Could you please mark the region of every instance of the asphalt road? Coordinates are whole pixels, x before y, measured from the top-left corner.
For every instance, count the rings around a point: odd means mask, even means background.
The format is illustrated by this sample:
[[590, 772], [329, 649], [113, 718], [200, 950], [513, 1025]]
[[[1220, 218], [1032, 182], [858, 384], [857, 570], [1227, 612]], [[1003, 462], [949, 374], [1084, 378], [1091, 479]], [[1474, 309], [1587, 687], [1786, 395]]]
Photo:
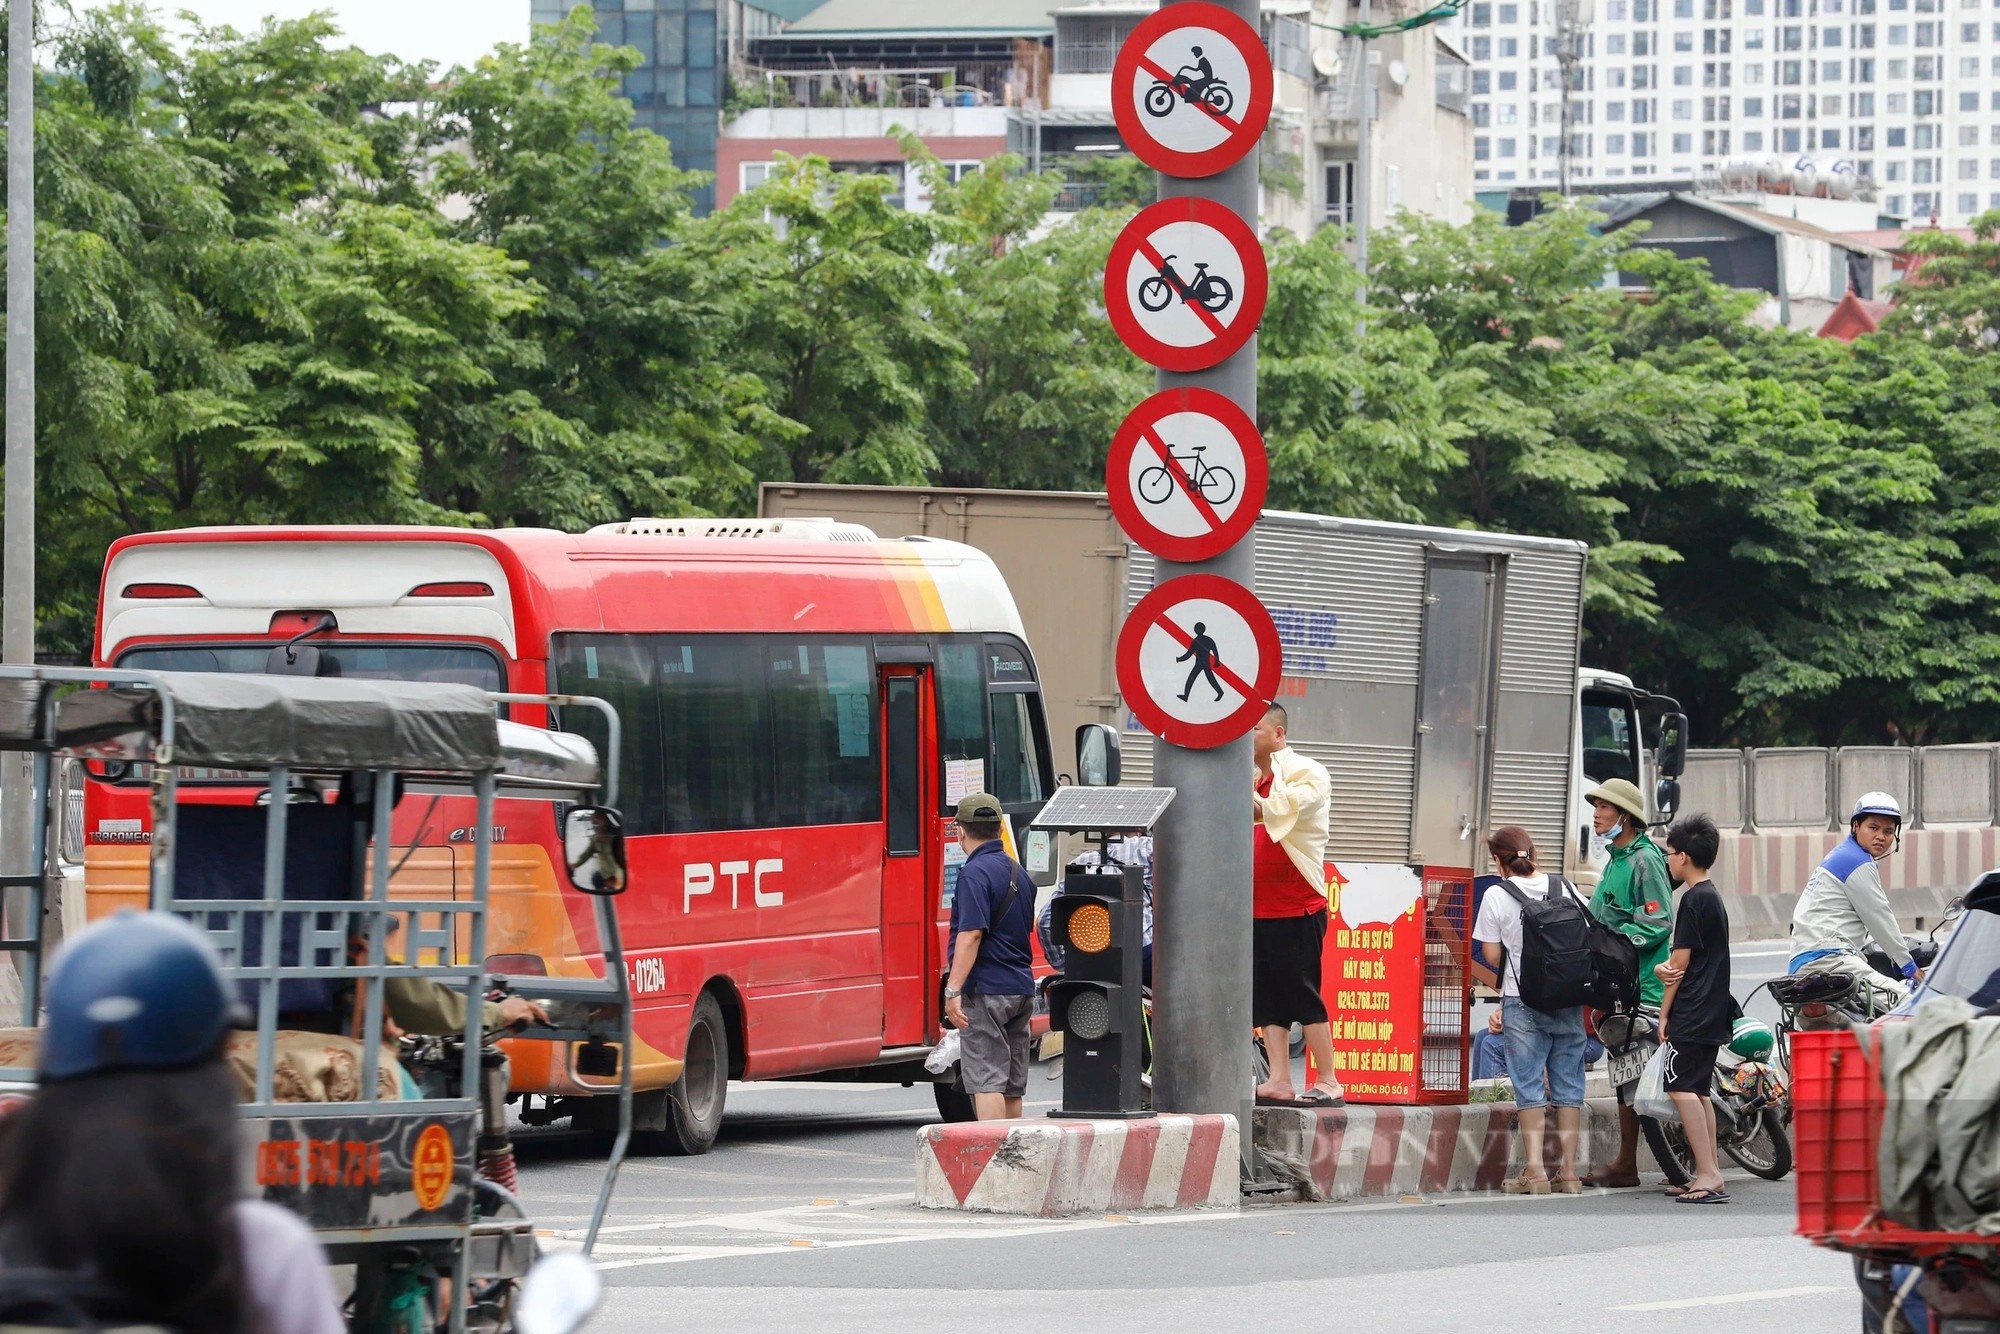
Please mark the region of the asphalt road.
[[[1451, 1196], [1412, 1201], [1246, 1207], [1237, 1213], [1041, 1221], [922, 1211], [910, 1204], [916, 1129], [935, 1118], [928, 1089], [808, 1084], [732, 1085], [722, 1140], [701, 1159], [639, 1158], [629, 1161], [597, 1255], [609, 1287], [590, 1334], [650, 1334], [659, 1327], [730, 1331], [794, 1327], [827, 1333], [960, 1325], [1009, 1328], [1031, 1319], [1071, 1330], [1266, 1329], [1274, 1323], [1364, 1322], [1370, 1334], [1407, 1331], [1704, 1330], [1741, 1318], [1782, 1329], [1852, 1329], [1857, 1309], [1847, 1261], [1791, 1237], [1792, 1186], [1735, 1176], [1729, 1205], [1680, 1206], [1651, 1189], [1543, 1197]], [[540, 1223], [560, 1238], [580, 1236], [602, 1168], [588, 1144], [549, 1138], [525, 1152], [522, 1188]], [[1781, 944], [1742, 944], [1735, 951], [1739, 996], [1782, 966]], [[1029, 1113], [1054, 1106], [1059, 1086], [1036, 1073]]]

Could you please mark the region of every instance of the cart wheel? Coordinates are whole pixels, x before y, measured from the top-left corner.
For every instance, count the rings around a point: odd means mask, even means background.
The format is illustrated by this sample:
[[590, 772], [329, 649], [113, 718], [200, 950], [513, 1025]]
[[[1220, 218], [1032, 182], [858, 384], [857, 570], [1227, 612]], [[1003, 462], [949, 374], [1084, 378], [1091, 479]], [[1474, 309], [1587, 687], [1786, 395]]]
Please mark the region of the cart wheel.
[[665, 1104], [659, 1127], [662, 1148], [669, 1154], [693, 1156], [706, 1153], [713, 1146], [722, 1124], [730, 1065], [727, 1030], [719, 1003], [712, 994], [704, 993], [694, 1008], [681, 1077], [664, 1094]]

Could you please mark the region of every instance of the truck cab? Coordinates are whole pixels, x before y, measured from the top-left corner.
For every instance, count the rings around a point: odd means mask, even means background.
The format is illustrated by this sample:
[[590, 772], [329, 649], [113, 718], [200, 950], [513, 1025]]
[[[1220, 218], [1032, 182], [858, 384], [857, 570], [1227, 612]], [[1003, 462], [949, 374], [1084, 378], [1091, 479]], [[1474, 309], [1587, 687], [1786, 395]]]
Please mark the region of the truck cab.
[[[1594, 886], [1609, 858], [1604, 840], [1595, 834], [1586, 793], [1598, 783], [1623, 777], [1650, 795], [1655, 819], [1671, 820], [1679, 801], [1678, 777], [1684, 768], [1687, 724], [1675, 701], [1637, 687], [1627, 675], [1582, 666], [1579, 670], [1571, 787], [1572, 830], [1575, 841], [1570, 859], [1578, 884]], [[1660, 709], [1658, 753], [1650, 755], [1645, 745], [1642, 712]]]

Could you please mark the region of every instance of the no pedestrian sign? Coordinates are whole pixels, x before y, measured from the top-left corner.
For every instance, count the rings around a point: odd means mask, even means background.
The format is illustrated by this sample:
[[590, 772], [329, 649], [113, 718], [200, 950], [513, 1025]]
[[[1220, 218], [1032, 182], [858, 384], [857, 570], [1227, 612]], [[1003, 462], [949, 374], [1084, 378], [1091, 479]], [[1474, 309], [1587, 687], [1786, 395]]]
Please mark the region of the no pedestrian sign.
[[1237, 543], [1254, 526], [1266, 494], [1269, 467], [1263, 441], [1250, 417], [1229, 398], [1210, 389], [1172, 388], [1150, 396], [1128, 416], [1111, 443], [1106, 480], [1110, 504], [1126, 534], [1145, 549], [1165, 559], [1193, 564], [1216, 557]]
[[1111, 248], [1105, 275], [1105, 302], [1111, 322], [1126, 346], [1148, 363], [1171, 372], [1191, 372], [1215, 366], [1239, 351], [1252, 337], [1262, 316], [1268, 294], [1268, 274], [1261, 244], [1251, 227], [1227, 207], [1202, 197], [1166, 198], [1141, 211], [1127, 224]]
[[1239, 584], [1220, 576], [1196, 574], [1176, 578], [1150, 591], [1129, 614], [1119, 636], [1116, 659], [1118, 683], [1125, 702], [1145, 729], [1174, 745], [1199, 749], [1218, 747], [1245, 735], [1260, 721], [1280, 682], [1281, 646], [1274, 623], [1255, 595]]
[[1211, 176], [1229, 168], [1251, 151], [1266, 127], [1273, 102], [1274, 72], [1260, 37], [1252, 26], [1219, 5], [1187, 2], [1164, 7], [1140, 23], [1120, 49], [1112, 76], [1114, 118], [1124, 143], [1141, 161], [1168, 175], [1187, 178]]

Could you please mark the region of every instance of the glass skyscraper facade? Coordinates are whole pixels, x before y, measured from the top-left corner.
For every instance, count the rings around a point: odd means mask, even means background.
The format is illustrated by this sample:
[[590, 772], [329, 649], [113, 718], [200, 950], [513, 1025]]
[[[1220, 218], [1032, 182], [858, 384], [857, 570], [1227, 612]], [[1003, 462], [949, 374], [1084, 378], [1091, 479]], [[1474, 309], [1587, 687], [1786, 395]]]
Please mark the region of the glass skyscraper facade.
[[[635, 121], [669, 139], [677, 166], [714, 174], [725, 78], [719, 10], [724, 0], [600, 0], [592, 7], [601, 42], [637, 48], [643, 61], [625, 80], [622, 91], [635, 107]], [[538, 24], [559, 22], [574, 6], [574, 0], [531, 0], [532, 20]], [[694, 194], [696, 213], [705, 214], [713, 208], [715, 193], [712, 181]]]

